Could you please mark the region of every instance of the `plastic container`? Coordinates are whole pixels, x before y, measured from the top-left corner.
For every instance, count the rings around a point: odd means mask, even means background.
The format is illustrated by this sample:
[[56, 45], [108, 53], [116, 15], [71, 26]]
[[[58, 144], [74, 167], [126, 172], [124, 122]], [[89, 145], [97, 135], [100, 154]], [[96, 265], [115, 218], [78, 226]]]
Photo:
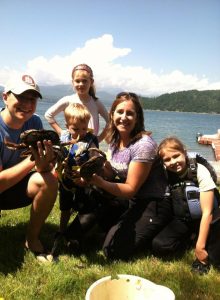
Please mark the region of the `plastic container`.
[[86, 295], [85, 300], [174, 300], [175, 296], [172, 290], [164, 286], [156, 284], [146, 279], [136, 276], [132, 275], [120, 274], [114, 279], [110, 276], [103, 277], [92, 284], [87, 291]]

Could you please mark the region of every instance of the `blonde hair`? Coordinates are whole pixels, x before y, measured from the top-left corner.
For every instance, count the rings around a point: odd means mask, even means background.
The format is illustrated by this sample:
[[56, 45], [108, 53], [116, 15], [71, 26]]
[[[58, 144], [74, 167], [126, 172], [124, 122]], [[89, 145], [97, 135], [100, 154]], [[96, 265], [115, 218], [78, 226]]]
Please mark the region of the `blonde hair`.
[[177, 137], [173, 136], [169, 137], [168, 137], [161, 141], [161, 142], [158, 147], [158, 154], [161, 158], [164, 154], [164, 149], [167, 148], [178, 151], [184, 154], [186, 154], [186, 150], [184, 145]]
[[87, 109], [83, 104], [77, 103], [72, 103], [67, 106], [68, 107], [64, 110], [64, 114], [67, 125], [68, 124], [72, 122], [70, 121], [77, 120], [81, 122], [87, 122], [90, 120], [91, 116], [90, 112]]

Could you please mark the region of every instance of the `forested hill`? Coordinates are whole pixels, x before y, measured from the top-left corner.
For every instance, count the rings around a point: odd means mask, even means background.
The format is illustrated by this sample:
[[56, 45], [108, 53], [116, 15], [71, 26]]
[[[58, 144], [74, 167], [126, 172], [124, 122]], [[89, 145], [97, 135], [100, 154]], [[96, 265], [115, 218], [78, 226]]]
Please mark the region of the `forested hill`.
[[169, 111], [193, 112], [204, 113], [216, 113], [220, 114], [220, 90], [209, 90], [205, 91], [191, 90], [189, 91], [184, 91], [172, 93], [167, 93], [157, 97], [152, 98], [146, 97], [141, 97], [142, 104], [144, 109], [154, 110]]

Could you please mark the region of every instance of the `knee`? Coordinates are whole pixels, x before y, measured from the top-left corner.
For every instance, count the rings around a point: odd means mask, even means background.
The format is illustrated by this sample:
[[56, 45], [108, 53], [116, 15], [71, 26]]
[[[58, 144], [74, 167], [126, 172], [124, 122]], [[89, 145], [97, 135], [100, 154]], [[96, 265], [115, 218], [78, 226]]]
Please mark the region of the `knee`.
[[112, 246], [104, 246], [103, 248], [103, 252], [107, 259], [119, 260], [123, 260], [127, 261], [131, 256], [132, 253], [129, 252], [124, 249], [119, 248], [114, 246], [115, 245], [110, 245]]
[[49, 172], [47, 173], [46, 173], [42, 175], [43, 179], [42, 185], [44, 188], [45, 189], [50, 191], [51, 193], [52, 191], [57, 192], [58, 190], [58, 181], [56, 177], [53, 173]]
[[152, 251], [154, 255], [162, 257], [163, 256], [168, 256], [166, 255], [170, 254], [171, 250], [168, 244], [163, 241], [160, 237], [155, 237], [152, 241]]
[[186, 241], [184, 242], [177, 239], [173, 239], [169, 240], [168, 238], [162, 240], [160, 236], [157, 237], [155, 237], [152, 242], [152, 250], [153, 254], [159, 257], [167, 258], [172, 257], [176, 257], [181, 256], [185, 249], [186, 249], [187, 243]]
[[31, 177], [28, 183], [27, 194], [30, 198], [34, 198], [37, 194], [41, 193], [42, 194], [49, 199], [56, 199], [57, 191], [58, 193], [58, 181], [54, 174], [47, 172], [49, 173], [41, 173], [35, 172]]
[[160, 239], [156, 237], [152, 240], [152, 250], [154, 254], [157, 254], [161, 252], [163, 248], [163, 245]]
[[103, 250], [104, 254], [107, 258], [112, 259], [128, 260], [133, 254], [135, 250], [135, 246], [133, 240], [123, 239], [118, 238], [116, 233], [116, 235], [112, 236], [112, 238], [108, 240], [108, 234], [103, 246]]

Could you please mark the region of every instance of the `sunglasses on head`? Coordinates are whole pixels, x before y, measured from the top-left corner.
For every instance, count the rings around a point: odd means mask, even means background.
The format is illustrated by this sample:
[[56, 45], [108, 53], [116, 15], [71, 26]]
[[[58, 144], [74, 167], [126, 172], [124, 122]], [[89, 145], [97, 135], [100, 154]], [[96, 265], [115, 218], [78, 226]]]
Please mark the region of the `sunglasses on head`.
[[130, 92], [119, 92], [121, 93], [117, 94], [116, 99], [124, 96], [129, 98], [129, 97], [133, 98], [138, 101], [139, 101], [139, 98], [137, 94]]

